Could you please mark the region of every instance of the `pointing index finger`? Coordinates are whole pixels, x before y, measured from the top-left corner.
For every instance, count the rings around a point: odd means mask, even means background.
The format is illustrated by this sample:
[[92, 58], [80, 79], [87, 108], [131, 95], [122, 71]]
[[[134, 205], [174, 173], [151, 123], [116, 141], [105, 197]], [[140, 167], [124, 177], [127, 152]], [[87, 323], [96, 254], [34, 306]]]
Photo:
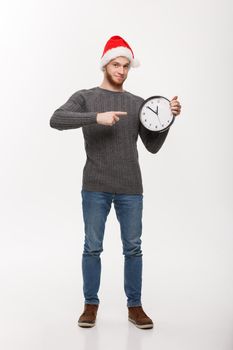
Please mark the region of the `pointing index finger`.
[[119, 116], [127, 115], [127, 112], [120, 111], [116, 111], [115, 114]]

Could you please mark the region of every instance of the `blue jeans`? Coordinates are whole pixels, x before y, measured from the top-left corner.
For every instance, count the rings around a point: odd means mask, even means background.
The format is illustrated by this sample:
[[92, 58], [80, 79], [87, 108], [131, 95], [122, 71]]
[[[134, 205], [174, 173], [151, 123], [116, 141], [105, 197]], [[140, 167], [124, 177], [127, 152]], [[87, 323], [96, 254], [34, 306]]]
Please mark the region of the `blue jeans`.
[[121, 237], [123, 247], [124, 261], [124, 290], [127, 297], [127, 306], [141, 306], [142, 264], [141, 236], [142, 232], [142, 222], [143, 194], [136, 194], [132, 195], [124, 194], [116, 194], [108, 192], [98, 192], [81, 190], [85, 233], [84, 248], [82, 258], [83, 288], [85, 303], [92, 304], [99, 304], [98, 291], [99, 291], [101, 271], [101, 262], [100, 255], [103, 250], [103, 242], [106, 220], [111, 208], [112, 201], [114, 203], [117, 219], [120, 223]]

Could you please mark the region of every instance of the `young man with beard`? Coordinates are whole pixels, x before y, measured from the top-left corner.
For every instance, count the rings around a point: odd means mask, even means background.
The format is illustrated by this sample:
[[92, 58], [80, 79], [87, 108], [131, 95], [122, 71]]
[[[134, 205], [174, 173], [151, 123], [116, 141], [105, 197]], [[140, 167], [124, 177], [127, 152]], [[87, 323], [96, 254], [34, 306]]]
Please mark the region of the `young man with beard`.
[[[144, 99], [123, 89], [123, 83], [127, 78], [130, 68], [140, 66], [129, 45], [121, 36], [113, 36], [107, 41], [101, 58], [100, 67], [104, 74], [103, 80], [100, 86], [77, 91], [59, 108], [54, 112], [50, 120], [50, 126], [59, 130], [73, 129], [82, 127], [87, 157], [83, 172], [82, 188], [81, 193], [85, 235], [82, 259], [83, 288], [84, 298], [84, 310], [78, 321], [78, 325], [82, 327], [91, 327], [95, 325], [99, 303], [98, 292], [100, 284], [101, 268], [101, 262], [100, 255], [103, 250], [103, 242], [106, 220], [113, 202], [120, 227], [124, 258], [124, 289], [127, 297], [128, 319], [140, 328], [153, 328], [153, 321], [147, 315], [142, 307], [141, 295], [142, 279], [142, 255], [141, 244], [143, 197], [143, 188], [140, 168], [138, 160], [137, 142], [138, 134], [149, 152], [154, 153], [158, 152], [165, 140], [169, 130], [159, 134], [148, 130], [140, 123], [138, 114], [140, 106]], [[176, 117], [180, 112], [181, 107], [176, 95], [170, 102], [172, 112]]]

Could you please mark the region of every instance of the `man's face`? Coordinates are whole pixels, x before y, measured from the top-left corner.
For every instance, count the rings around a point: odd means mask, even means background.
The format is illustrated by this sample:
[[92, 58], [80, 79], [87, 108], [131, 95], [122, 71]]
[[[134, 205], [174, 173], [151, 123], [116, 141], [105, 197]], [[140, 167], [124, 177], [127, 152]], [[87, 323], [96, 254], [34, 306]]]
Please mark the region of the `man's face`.
[[127, 77], [129, 69], [130, 69], [130, 61], [126, 57], [120, 56], [110, 61], [105, 67], [105, 76], [110, 83], [114, 86], [118, 87], [122, 86]]

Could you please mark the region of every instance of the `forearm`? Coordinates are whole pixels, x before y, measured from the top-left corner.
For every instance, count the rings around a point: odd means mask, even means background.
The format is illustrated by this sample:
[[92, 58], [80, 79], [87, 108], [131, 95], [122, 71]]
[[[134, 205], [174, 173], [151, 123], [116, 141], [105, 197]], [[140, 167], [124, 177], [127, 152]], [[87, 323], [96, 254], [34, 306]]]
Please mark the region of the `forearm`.
[[62, 130], [78, 128], [88, 125], [95, 124], [97, 123], [97, 113], [95, 112], [76, 112], [59, 109], [57, 109], [53, 114], [51, 118], [50, 119], [50, 126], [55, 129]]
[[159, 151], [163, 144], [167, 136], [170, 129], [167, 129], [166, 131], [159, 133], [151, 131], [147, 129], [142, 125], [140, 127], [140, 135], [143, 142], [148, 151], [152, 153], [156, 153]]

